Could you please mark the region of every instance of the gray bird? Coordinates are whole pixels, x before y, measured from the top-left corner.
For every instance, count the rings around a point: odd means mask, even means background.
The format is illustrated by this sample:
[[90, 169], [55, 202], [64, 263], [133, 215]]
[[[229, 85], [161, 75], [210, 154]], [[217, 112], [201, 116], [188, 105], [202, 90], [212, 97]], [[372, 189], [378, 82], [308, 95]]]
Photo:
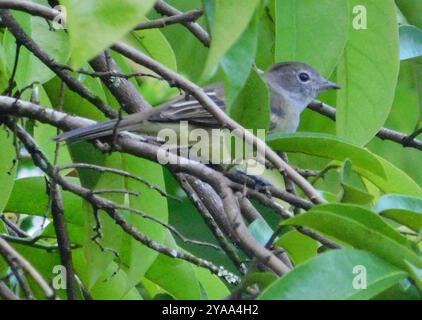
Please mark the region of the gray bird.
[[[329, 89], [340, 89], [339, 85], [326, 79], [310, 66], [299, 62], [285, 62], [273, 65], [264, 77], [270, 92], [271, 119], [270, 132], [278, 132], [291, 133], [296, 131], [299, 124], [301, 112], [321, 93]], [[88, 140], [110, 136], [116, 132], [127, 131], [153, 136], [157, 134], [161, 129], [170, 128], [178, 130], [180, 121], [187, 121], [192, 128], [219, 128], [220, 126], [216, 119], [192, 97], [181, 96], [150, 110], [128, 115], [119, 121], [115, 119], [72, 130], [57, 136], [53, 140], [60, 141], [70, 141]], [[207, 94], [221, 109], [225, 110], [225, 102], [224, 85], [215, 85], [204, 89]]]

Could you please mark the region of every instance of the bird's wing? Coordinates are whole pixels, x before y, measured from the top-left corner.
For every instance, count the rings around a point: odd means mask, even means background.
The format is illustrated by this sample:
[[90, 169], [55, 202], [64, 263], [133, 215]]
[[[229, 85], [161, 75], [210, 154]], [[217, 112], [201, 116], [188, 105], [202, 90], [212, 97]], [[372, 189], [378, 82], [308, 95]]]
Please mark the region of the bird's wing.
[[[197, 100], [190, 96], [188, 97], [182, 96], [174, 99], [160, 106], [148, 111], [132, 114], [120, 120], [116, 119], [91, 125], [66, 132], [54, 138], [55, 141], [67, 141], [69, 142], [81, 140], [88, 140], [112, 135], [114, 131], [118, 132], [123, 131], [139, 131], [142, 127], [142, 121], [157, 122], [174, 122], [187, 121], [191, 124], [195, 124], [199, 126], [218, 127], [219, 123], [207, 110], [202, 107]], [[220, 108], [225, 109], [224, 86], [220, 85], [215, 85], [206, 88], [205, 91], [207, 94]]]
[[[193, 96], [180, 96], [158, 107], [157, 110], [148, 120], [154, 122], [171, 122], [188, 121], [191, 123], [203, 126], [218, 127], [219, 123]], [[216, 105], [225, 111], [224, 85], [215, 85], [205, 88], [205, 92], [209, 98], [213, 100]]]

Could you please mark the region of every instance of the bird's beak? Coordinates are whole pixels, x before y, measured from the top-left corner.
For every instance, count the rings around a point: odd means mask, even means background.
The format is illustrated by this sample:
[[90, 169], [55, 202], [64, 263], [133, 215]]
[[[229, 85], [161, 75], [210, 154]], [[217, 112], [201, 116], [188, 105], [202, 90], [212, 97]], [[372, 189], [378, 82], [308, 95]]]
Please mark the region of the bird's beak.
[[335, 89], [338, 90], [336, 89], [341, 89], [341, 86], [338, 84], [334, 82], [329, 81], [325, 81], [320, 87], [321, 90]]

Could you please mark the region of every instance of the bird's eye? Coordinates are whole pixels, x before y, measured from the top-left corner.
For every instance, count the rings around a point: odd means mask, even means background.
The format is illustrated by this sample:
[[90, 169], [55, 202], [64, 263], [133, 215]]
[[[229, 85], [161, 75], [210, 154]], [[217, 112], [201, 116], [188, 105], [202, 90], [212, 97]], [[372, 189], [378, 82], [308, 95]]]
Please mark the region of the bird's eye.
[[308, 73], [303, 72], [299, 74], [299, 78], [302, 82], [306, 82], [310, 80], [310, 77]]

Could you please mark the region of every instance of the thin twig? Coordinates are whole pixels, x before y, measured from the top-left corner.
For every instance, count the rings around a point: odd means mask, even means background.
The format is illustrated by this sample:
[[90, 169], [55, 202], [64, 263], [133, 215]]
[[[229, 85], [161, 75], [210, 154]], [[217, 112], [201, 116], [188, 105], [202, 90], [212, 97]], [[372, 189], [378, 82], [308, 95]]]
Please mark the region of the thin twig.
[[[207, 31], [202, 28], [198, 23], [194, 22], [186, 22], [182, 21], [181, 23], [195, 36], [201, 41], [204, 46], [209, 47], [211, 39]], [[176, 9], [162, 0], [158, 0], [154, 7], [156, 11], [164, 15], [169, 16], [177, 16], [182, 14], [182, 12]]]
[[163, 28], [167, 26], [179, 23], [183, 23], [194, 22], [203, 15], [203, 10], [199, 9], [196, 9], [183, 13], [146, 22], [138, 24], [133, 30], [142, 30], [156, 28]]
[[174, 196], [169, 194], [165, 191], [159, 187], [149, 182], [145, 179], [141, 177], [132, 174], [126, 171], [118, 169], [106, 167], [98, 165], [85, 163], [72, 163], [72, 164], [60, 166], [58, 171], [62, 171], [68, 169], [82, 169], [80, 168], [95, 170], [103, 173], [106, 172], [111, 173], [125, 177], [130, 178], [136, 181], [138, 181], [145, 185], [149, 188], [156, 191], [161, 195], [165, 197], [171, 198], [177, 201], [180, 201], [180, 199]]
[[7, 241], [0, 237], [0, 253], [5, 259], [11, 263], [15, 263], [20, 268], [28, 273], [31, 277], [40, 287], [46, 295], [48, 299], [55, 299], [55, 293], [54, 291], [43, 278], [37, 270], [22, 256], [14, 249], [9, 245]]
[[186, 237], [179, 231], [174, 227], [157, 218], [154, 217], [138, 209], [116, 204], [114, 204], [115, 208], [121, 210], [125, 210], [136, 214], [144, 218], [155, 222], [159, 224], [168, 230], [182, 241], [185, 243], [188, 243], [196, 245], [205, 246], [212, 248], [219, 251], [221, 250], [221, 248], [211, 243], [190, 239]]

